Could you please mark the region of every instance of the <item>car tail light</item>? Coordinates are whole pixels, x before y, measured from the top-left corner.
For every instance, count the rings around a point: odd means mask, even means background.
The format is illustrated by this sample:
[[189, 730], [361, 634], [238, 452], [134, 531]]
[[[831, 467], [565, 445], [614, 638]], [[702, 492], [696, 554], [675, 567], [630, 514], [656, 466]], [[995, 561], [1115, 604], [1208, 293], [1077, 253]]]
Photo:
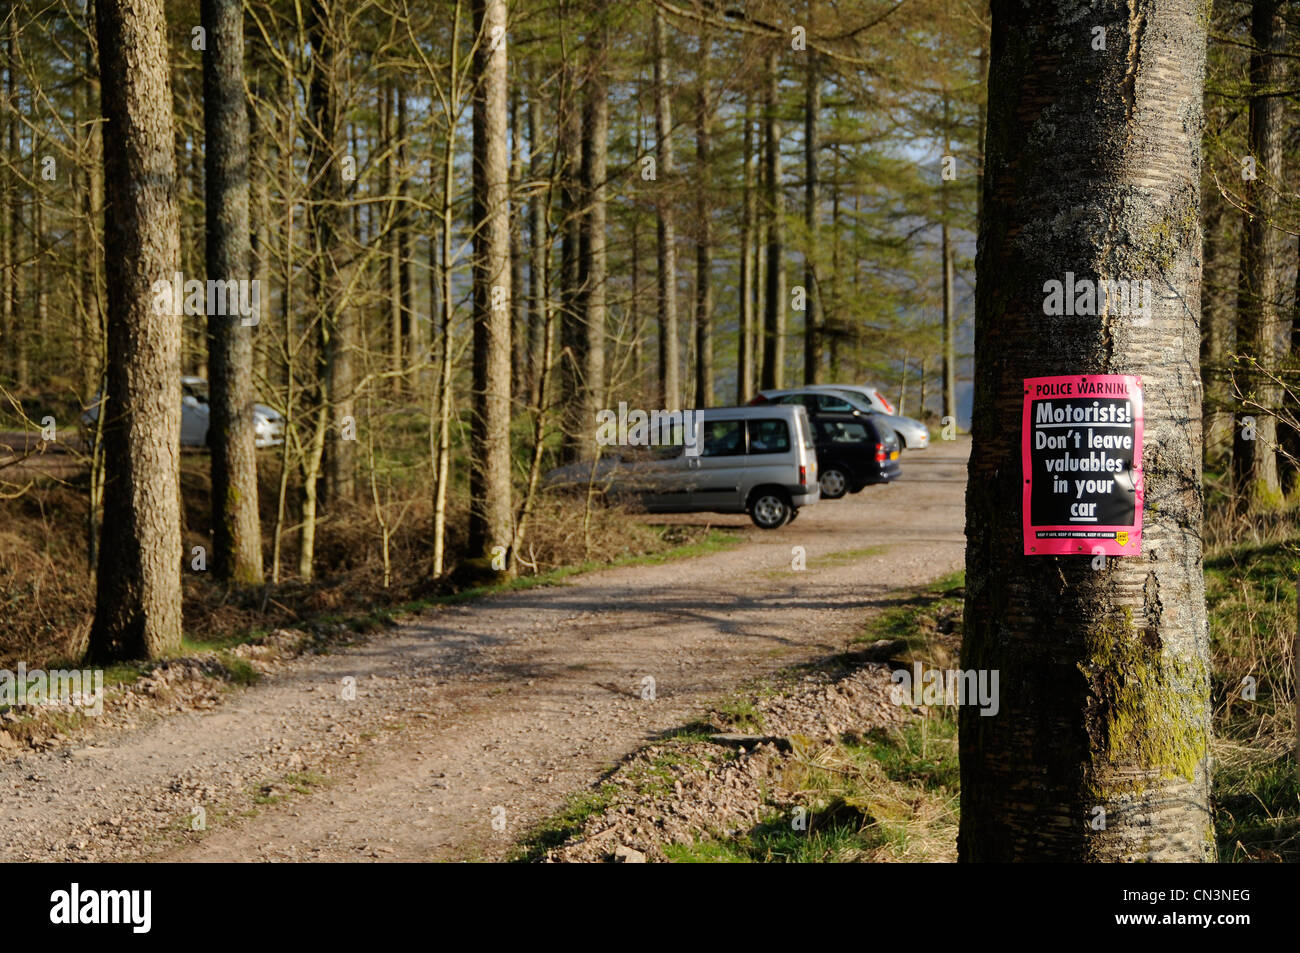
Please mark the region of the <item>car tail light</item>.
[[752, 406], [764, 404], [768, 402], [768, 398], [760, 394], [758, 394], [751, 399], [748, 403], [749, 406]]
[[888, 458], [883, 444], [878, 442], [876, 445], [876, 462], [885, 462]]
[[799, 465], [799, 482], [802, 486], [807, 484], [807, 467], [804, 465]]

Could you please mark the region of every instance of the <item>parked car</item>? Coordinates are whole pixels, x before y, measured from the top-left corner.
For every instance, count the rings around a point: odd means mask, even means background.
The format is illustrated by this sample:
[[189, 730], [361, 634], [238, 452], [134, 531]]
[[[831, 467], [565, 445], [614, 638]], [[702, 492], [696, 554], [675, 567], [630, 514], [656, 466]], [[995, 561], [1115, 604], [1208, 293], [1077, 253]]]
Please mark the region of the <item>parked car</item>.
[[803, 406], [768, 406], [715, 408], [699, 411], [698, 454], [687, 453], [685, 445], [611, 448], [594, 463], [589, 460], [551, 470], [543, 480], [547, 487], [584, 486], [593, 481], [613, 498], [636, 498], [652, 513], [714, 512], [747, 514], [760, 529], [775, 529], [793, 520], [801, 507], [819, 501], [817, 458], [811, 423]]
[[[876, 415], [883, 423], [898, 433], [901, 445], [905, 449], [923, 449], [928, 447], [930, 437], [928, 429], [922, 422], [913, 418], [897, 415], [875, 388], [852, 385], [810, 385], [802, 388], [761, 391], [750, 404], [769, 402], [803, 402], [814, 416], [821, 413], [853, 412]], [[882, 405], [891, 408], [888, 412], [882, 410]]]
[[899, 439], [892, 429], [882, 424], [875, 415], [826, 413], [817, 417], [813, 423], [818, 460], [820, 492], [823, 499], [839, 499], [847, 493], [858, 493], [867, 485], [891, 482], [901, 474]]
[[[185, 376], [182, 380], [182, 398], [180, 444], [185, 447], [207, 447], [210, 413], [207, 381], [201, 377]], [[264, 404], [254, 403], [253, 408], [253, 419], [255, 432], [255, 447], [262, 448], [281, 445], [284, 441], [284, 418], [279, 412]], [[90, 406], [82, 415], [83, 424], [90, 428], [97, 422], [100, 397], [97, 393]]]
[[898, 433], [904, 449], [924, 449], [928, 446], [930, 438], [929, 430], [924, 423], [914, 418], [899, 415], [893, 406], [875, 386], [865, 385], [811, 385], [806, 389], [834, 393], [844, 393], [864, 400]]

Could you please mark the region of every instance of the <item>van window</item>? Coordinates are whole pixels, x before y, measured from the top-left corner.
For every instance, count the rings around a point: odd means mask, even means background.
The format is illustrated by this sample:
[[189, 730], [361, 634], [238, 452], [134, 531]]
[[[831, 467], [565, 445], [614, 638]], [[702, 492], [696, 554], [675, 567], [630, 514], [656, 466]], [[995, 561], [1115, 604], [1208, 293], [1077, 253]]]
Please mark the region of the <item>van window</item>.
[[827, 421], [823, 420], [820, 425], [823, 438], [831, 443], [850, 444], [866, 442], [869, 438], [866, 427], [859, 422]]
[[754, 454], [788, 452], [791, 447], [789, 431], [786, 420], [777, 419], [767, 419], [755, 420], [748, 420], [749, 453]]
[[701, 455], [708, 457], [739, 455], [744, 455], [744, 438], [740, 420], [711, 420], [703, 423], [701, 438], [702, 446]]

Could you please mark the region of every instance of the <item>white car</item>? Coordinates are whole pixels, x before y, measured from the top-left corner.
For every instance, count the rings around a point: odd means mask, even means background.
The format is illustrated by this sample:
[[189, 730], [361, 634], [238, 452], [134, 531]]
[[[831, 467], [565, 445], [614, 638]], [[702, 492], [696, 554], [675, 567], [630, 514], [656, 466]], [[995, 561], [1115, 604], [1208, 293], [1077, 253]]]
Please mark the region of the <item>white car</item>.
[[910, 417], [900, 416], [892, 405], [883, 395], [878, 388], [868, 385], [808, 385], [804, 390], [848, 393], [871, 404], [872, 409], [882, 416], [887, 424], [898, 433], [905, 449], [923, 449], [928, 447], [930, 436], [928, 428], [920, 421]]
[[[206, 447], [210, 412], [207, 381], [200, 377], [186, 376], [181, 378], [182, 392], [182, 407], [180, 445], [186, 447]], [[277, 410], [260, 403], [254, 403], [253, 414], [256, 447], [263, 448], [281, 445], [284, 441], [284, 418]], [[82, 416], [82, 421], [88, 427], [93, 427], [98, 417], [99, 394]]]

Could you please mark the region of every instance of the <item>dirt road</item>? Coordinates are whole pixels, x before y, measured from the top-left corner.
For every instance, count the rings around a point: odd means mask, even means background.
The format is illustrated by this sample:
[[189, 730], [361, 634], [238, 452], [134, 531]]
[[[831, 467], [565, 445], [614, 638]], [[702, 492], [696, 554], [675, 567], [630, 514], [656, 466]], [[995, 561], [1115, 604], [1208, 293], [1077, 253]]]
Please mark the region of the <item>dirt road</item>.
[[[654, 566], [621, 568], [577, 577], [567, 586], [511, 592], [409, 618], [394, 630], [335, 654], [300, 658], [210, 711], [174, 714], [134, 731], [108, 733], [77, 750], [25, 755], [0, 766], [0, 860], [151, 859], [177, 860], [408, 860], [500, 858], [519, 834], [648, 738], [691, 720], [708, 703], [755, 676], [843, 648], [872, 610], [889, 605], [892, 590], [925, 582], [961, 567], [966, 440], [906, 454], [904, 480], [806, 509], [795, 523], [770, 534], [752, 528], [744, 517], [706, 517], [712, 524], [741, 528], [746, 542], [731, 551]], [[806, 550], [806, 570], [792, 570], [793, 547]]]

